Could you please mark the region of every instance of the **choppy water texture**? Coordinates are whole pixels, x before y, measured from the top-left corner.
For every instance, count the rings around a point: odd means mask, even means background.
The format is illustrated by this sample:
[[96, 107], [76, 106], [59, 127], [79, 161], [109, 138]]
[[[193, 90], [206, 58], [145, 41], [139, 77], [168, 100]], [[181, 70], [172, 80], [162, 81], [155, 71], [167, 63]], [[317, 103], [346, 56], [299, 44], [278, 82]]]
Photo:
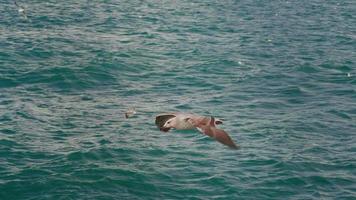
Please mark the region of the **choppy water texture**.
[[[181, 1], [84, 1], [18, 1], [26, 10], [27, 20], [10, 1], [0, 1], [0, 199], [177, 199], [356, 199], [356, 1], [317, 0], [283, 1], [238, 0], [218, 1], [211, 0]], [[226, 120], [222, 126], [242, 148], [234, 151], [194, 131], [177, 131], [162, 133], [154, 126], [154, 117], [158, 112], [181, 111], [215, 116]], [[134, 106], [138, 113], [132, 118], [124, 119], [124, 111]]]

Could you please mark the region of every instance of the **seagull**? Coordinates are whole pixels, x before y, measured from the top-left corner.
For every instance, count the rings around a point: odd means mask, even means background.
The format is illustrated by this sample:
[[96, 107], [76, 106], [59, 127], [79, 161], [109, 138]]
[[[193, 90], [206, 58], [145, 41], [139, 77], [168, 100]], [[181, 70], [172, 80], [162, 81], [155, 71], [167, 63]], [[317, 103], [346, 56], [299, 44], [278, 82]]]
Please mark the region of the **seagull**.
[[27, 15], [25, 10], [24, 7], [20, 6], [15, 0], [14, 3], [17, 8], [18, 8], [18, 12], [22, 14], [23, 15], [25, 19], [27, 19]]
[[239, 146], [235, 144], [229, 135], [223, 130], [215, 126], [223, 123], [220, 119], [217, 119], [211, 116], [211, 117], [202, 116], [194, 114], [184, 113], [164, 113], [156, 116], [155, 123], [160, 130], [164, 132], [168, 132], [172, 128], [179, 130], [191, 130], [196, 129], [202, 133], [208, 136], [213, 138], [219, 142], [229, 147], [238, 150]]
[[128, 109], [125, 113], [125, 117], [126, 119], [136, 114], [136, 112], [134, 108], [132, 108]]

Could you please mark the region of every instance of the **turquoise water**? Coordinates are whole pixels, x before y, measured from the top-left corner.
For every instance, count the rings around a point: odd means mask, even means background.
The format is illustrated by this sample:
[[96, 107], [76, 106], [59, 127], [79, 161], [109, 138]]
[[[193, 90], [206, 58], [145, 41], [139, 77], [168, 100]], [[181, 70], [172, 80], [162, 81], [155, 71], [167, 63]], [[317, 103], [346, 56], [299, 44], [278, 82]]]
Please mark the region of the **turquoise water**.
[[[22, 1], [17, 3], [25, 7], [27, 18], [9, 1], [0, 0], [0, 199], [22, 199], [31, 200], [56, 199], [356, 199], [356, 2], [352, 0], [255, 1], [251, 0], [205, 1], [113, 1]], [[161, 132], [155, 127], [154, 118], [157, 113], [179, 111], [215, 116], [224, 119], [222, 127], [241, 146], [241, 150], [234, 151], [194, 131]], [[136, 108], [138, 114], [128, 119], [124, 119], [124, 112], [131, 107]]]

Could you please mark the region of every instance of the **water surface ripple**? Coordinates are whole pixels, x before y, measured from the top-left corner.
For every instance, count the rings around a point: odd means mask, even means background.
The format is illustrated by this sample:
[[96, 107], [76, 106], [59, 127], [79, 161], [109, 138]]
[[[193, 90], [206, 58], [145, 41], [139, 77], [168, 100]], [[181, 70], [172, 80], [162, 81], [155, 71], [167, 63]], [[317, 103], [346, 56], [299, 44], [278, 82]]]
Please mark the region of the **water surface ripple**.
[[[137, 1], [110, 0], [104, 1], [17, 1], [26, 8], [27, 20], [10, 1], [0, 1], [0, 199], [220, 199], [356, 199], [356, 24], [354, 0], [246, 1], [199, 1]], [[225, 120], [223, 127], [242, 148], [235, 152], [194, 131], [178, 131], [163, 134], [154, 126], [154, 115], [168, 111], [183, 111], [215, 116]], [[138, 113], [134, 118], [124, 119], [123, 114], [129, 107], [135, 107]]]

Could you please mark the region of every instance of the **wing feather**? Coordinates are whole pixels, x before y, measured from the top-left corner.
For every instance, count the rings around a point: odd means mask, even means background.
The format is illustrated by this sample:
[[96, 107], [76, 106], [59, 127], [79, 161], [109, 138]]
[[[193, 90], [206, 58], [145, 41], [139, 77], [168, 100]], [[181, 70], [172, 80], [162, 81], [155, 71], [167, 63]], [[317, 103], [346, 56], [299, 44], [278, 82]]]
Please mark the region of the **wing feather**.
[[213, 138], [219, 142], [230, 147], [230, 148], [237, 149], [239, 148], [233, 141], [231, 138], [224, 130], [216, 128], [217, 127], [207, 126], [200, 126], [196, 128], [202, 133], [208, 136]]

